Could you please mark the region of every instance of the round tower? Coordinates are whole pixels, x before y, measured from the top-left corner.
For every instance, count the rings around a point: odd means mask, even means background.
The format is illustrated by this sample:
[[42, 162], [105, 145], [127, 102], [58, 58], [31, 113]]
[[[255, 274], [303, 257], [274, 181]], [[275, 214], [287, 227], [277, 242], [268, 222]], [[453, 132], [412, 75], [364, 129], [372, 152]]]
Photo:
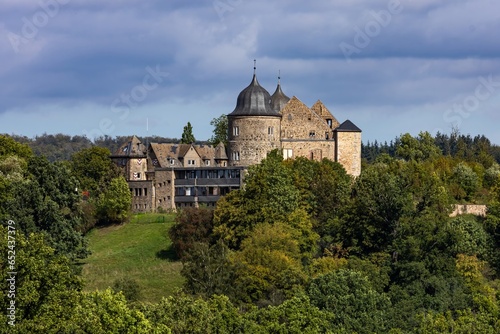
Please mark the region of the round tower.
[[235, 109], [228, 116], [229, 148], [229, 166], [246, 166], [258, 163], [265, 158], [268, 152], [274, 149], [281, 149], [280, 136], [280, 132], [281, 114], [271, 106], [271, 96], [259, 83], [256, 76], [254, 66], [254, 74], [250, 85], [239, 93]]

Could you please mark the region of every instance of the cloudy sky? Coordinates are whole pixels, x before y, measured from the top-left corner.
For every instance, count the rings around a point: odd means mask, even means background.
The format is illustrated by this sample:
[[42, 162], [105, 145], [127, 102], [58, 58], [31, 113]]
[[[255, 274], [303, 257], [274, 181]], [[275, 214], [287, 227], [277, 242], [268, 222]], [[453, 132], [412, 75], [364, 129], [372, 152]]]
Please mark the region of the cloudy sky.
[[349, 119], [362, 129], [364, 140], [388, 141], [405, 132], [415, 135], [422, 131], [451, 133], [453, 126], [465, 134], [483, 134], [500, 145], [500, 2], [496, 0], [209, 0], [0, 0], [0, 133], [11, 133], [29, 136], [60, 133], [93, 137], [105, 134], [180, 137], [184, 125], [189, 121], [193, 124], [195, 137], [202, 140], [211, 137], [210, 119], [234, 110], [238, 93], [250, 83], [253, 72], [253, 60], [257, 58], [257, 78], [272, 95], [280, 71], [283, 91], [289, 96], [296, 96], [309, 107], [320, 98], [340, 122]]

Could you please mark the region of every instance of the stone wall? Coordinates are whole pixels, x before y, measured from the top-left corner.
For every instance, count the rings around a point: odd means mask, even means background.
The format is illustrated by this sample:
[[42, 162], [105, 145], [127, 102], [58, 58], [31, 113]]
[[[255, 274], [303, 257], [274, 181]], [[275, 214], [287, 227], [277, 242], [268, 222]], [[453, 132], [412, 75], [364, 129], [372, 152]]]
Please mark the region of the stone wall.
[[174, 195], [175, 197], [174, 180], [174, 173], [173, 169], [169, 170], [157, 170], [155, 173], [155, 178], [154, 183], [155, 187], [156, 203], [155, 202], [156, 211], [161, 208], [167, 211], [174, 210], [175, 208]]
[[304, 157], [309, 159], [318, 160], [318, 161], [324, 158], [327, 158], [334, 161], [335, 155], [335, 140], [288, 140], [284, 139], [286, 140], [282, 140], [282, 146], [283, 150], [284, 158], [289, 158]]
[[311, 110], [296, 97], [292, 97], [292, 98], [281, 111], [282, 112], [281, 131], [281, 140], [288, 140], [286, 139], [295, 140], [304, 139], [311, 140], [329, 140], [333, 139], [333, 135], [332, 131], [326, 122], [322, 117]]
[[478, 216], [485, 217], [487, 212], [487, 208], [486, 205], [466, 205], [456, 204], [455, 203], [453, 212], [450, 215], [450, 217], [455, 217], [459, 215], [466, 214], [470, 214]]
[[150, 212], [154, 211], [155, 191], [153, 185], [153, 181], [149, 180], [145, 180], [141, 181], [128, 181], [129, 188], [131, 192], [132, 198], [132, 212]]
[[359, 176], [361, 172], [361, 132], [336, 132], [336, 156], [335, 161], [339, 162], [346, 170], [348, 174], [355, 176]]
[[[229, 166], [245, 166], [257, 164], [273, 149], [281, 149], [280, 134], [280, 117], [258, 116], [228, 117], [229, 135]], [[234, 156], [238, 153], [238, 157]]]

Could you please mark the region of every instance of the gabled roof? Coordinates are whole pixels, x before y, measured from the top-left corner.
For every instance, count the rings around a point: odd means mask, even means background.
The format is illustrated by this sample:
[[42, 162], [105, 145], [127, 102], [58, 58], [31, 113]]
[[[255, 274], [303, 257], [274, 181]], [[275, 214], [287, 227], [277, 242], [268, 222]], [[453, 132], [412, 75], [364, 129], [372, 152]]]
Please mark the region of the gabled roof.
[[340, 124], [338, 121], [323, 103], [322, 101], [318, 100], [310, 109], [319, 115], [325, 120], [330, 119], [332, 120], [332, 128], [337, 128]]
[[174, 165], [178, 160], [178, 154], [179, 150], [178, 148], [178, 144], [166, 143], [160, 143], [162, 144], [154, 143], [150, 143], [150, 149], [156, 158], [157, 160], [157, 164], [161, 167], [167, 167], [171, 166], [169, 159], [174, 159]]
[[359, 128], [353, 123], [349, 120], [346, 120], [335, 129], [335, 131], [340, 132], [362, 132], [360, 128]]
[[180, 158], [184, 158], [184, 157], [192, 146], [194, 145], [190, 144], [178, 144], [179, 148], [179, 151], [177, 156]]
[[304, 113], [315, 119], [319, 122], [324, 122], [325, 127], [327, 126], [325, 121], [324, 120], [321, 116], [306, 105], [299, 99], [295, 96], [293, 96], [283, 109], [282, 108], [283, 113], [288, 112], [295, 112]]
[[129, 138], [129, 140], [119, 147], [117, 151], [115, 152], [114, 156], [144, 156], [146, 153], [146, 148], [136, 136], [135, 135]]
[[211, 145], [206, 145], [200, 144], [202, 145], [194, 145], [194, 147], [201, 159], [206, 160], [212, 160], [215, 154], [215, 148]]

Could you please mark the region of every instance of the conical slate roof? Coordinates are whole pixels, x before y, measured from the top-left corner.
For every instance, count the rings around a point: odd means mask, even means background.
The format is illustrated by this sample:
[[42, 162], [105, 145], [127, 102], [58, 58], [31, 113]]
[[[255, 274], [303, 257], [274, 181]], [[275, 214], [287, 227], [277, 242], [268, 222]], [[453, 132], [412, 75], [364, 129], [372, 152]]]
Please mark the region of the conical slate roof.
[[290, 99], [290, 98], [283, 93], [280, 83], [278, 82], [277, 88], [271, 97], [271, 105], [273, 109], [277, 112], [280, 112], [282, 108], [286, 105]]
[[353, 123], [349, 120], [346, 120], [335, 129], [335, 131], [340, 132], [362, 132], [360, 128], [358, 127]]
[[267, 90], [264, 89], [258, 82], [255, 74], [254, 73], [252, 81], [249, 86], [242, 90], [238, 96], [236, 108], [227, 116], [271, 116], [280, 117], [282, 116], [271, 107], [271, 97]]

